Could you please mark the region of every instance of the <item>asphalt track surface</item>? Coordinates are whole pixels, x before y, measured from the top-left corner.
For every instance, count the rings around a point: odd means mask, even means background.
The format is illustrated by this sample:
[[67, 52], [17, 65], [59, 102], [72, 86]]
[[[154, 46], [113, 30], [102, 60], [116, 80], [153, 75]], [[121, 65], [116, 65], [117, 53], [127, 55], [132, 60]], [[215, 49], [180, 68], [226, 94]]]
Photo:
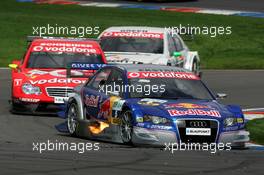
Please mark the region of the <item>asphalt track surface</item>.
[[168, 0], [165, 2], [154, 1], [150, 2], [147, 0], [143, 0], [143, 2], [139, 2], [131, 0], [130, 1], [114, 0], [77, 0], [80, 1], [89, 1], [107, 3], [127, 3], [131, 4], [131, 3], [139, 5], [141, 4], [144, 5], [165, 6], [170, 6], [175, 7], [179, 6], [180, 7], [189, 7], [208, 8], [213, 9], [230, 10], [247, 11], [264, 12], [264, 1], [262, 0]]
[[[41, 154], [33, 149], [32, 143], [41, 142], [47, 142], [47, 140], [70, 143], [87, 142], [95, 143], [96, 141], [74, 138], [60, 134], [54, 129], [54, 125], [62, 121], [55, 117], [39, 116], [13, 115], [9, 113], [9, 107], [8, 100], [10, 96], [10, 72], [6, 70], [0, 70], [0, 155], [0, 174], [7, 175], [58, 175], [77, 174], [75, 175], [105, 174], [109, 175], [116, 174], [132, 174], [143, 175], [163, 174], [167, 175], [178, 174], [182, 175], [193, 174], [222, 174], [227, 173], [231, 175], [236, 174], [263, 174], [264, 169], [263, 165], [264, 159], [264, 152], [255, 150], [236, 150], [220, 152], [213, 154], [209, 152], [189, 151], [184, 152], [179, 151], [172, 154], [170, 152], [155, 148], [144, 148], [132, 147], [110, 143], [106, 143], [100, 142], [100, 149], [97, 151], [87, 151], [82, 154], [64, 151], [58, 152], [44, 152]], [[263, 91], [264, 87], [264, 71], [205, 71], [203, 78], [214, 91], [229, 93], [229, 99], [224, 103], [241, 103], [243, 108], [252, 107], [262, 107], [263, 103], [264, 95]]]

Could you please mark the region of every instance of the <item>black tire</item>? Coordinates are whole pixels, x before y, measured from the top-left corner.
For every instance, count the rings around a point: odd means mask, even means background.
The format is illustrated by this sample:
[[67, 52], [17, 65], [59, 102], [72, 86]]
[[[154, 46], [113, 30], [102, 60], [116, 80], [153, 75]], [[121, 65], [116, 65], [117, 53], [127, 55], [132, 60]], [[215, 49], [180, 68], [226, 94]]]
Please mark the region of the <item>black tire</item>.
[[10, 113], [15, 114], [19, 113], [17, 112], [18, 106], [16, 103], [15, 104], [13, 100], [10, 100], [10, 110], [9, 108]]
[[199, 66], [197, 60], [194, 60], [192, 67], [192, 71], [195, 75], [199, 76]]
[[122, 140], [125, 144], [132, 145], [132, 137], [133, 131], [132, 116], [132, 112], [129, 110], [124, 110], [126, 111], [122, 112], [120, 119], [121, 119], [120, 128], [120, 135]]
[[72, 102], [69, 106], [68, 110], [67, 111], [67, 125], [69, 132], [72, 136], [76, 136], [78, 124], [77, 124], [78, 122], [77, 121], [79, 113], [77, 104], [74, 102]]

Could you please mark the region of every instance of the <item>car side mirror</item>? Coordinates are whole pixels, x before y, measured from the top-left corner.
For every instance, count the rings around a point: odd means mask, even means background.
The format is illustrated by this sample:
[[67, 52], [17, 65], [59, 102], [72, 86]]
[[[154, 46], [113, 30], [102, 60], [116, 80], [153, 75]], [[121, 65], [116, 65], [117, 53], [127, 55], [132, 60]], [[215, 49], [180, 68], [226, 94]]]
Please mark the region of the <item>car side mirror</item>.
[[223, 93], [217, 93], [216, 96], [217, 99], [223, 99], [227, 97], [227, 94]]
[[18, 65], [16, 64], [9, 64], [8, 67], [12, 69], [17, 69], [18, 67]]
[[12, 63], [7, 66], [12, 69], [17, 69], [18, 68], [20, 64], [20, 60], [16, 60], [16, 59], [12, 61]]
[[181, 52], [180, 52], [173, 52], [173, 56], [176, 58], [183, 55], [182, 54]]

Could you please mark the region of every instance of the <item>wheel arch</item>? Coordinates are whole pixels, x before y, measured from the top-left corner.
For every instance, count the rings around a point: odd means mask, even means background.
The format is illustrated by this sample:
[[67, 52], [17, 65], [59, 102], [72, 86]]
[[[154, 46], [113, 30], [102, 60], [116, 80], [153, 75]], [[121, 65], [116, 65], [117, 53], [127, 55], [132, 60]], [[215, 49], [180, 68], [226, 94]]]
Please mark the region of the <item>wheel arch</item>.
[[68, 109], [71, 103], [76, 103], [77, 105], [78, 110], [79, 114], [79, 116], [78, 114], [80, 120], [84, 120], [85, 119], [84, 114], [84, 110], [82, 100], [80, 95], [76, 93], [76, 95], [75, 93], [72, 97], [71, 95], [68, 102], [67, 109]]

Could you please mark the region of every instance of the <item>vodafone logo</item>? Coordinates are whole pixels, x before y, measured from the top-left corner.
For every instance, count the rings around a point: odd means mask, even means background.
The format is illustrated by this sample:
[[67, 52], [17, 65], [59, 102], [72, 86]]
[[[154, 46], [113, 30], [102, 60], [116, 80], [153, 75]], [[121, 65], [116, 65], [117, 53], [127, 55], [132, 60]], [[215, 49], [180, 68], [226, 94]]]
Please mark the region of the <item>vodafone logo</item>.
[[35, 46], [34, 48], [33, 46], [33, 51], [38, 52], [43, 51], [43, 46]]
[[163, 34], [161, 33], [154, 33], [138, 32], [106, 32], [101, 36], [106, 37], [131, 37], [146, 38], [158, 38], [162, 39], [163, 38]]
[[139, 78], [140, 77], [140, 73], [136, 72], [129, 72], [128, 74], [128, 78]]
[[91, 48], [73, 47], [75, 46], [71, 47], [61, 46], [34, 46], [32, 49], [33, 52], [42, 52], [40, 51], [45, 52], [64, 52], [81, 53], [87, 53], [100, 54], [100, 51], [98, 50], [99, 49]]
[[191, 73], [179, 72], [128, 72], [128, 78], [170, 78], [185, 79], [196, 80], [200, 80], [198, 79], [200, 78], [195, 75]]
[[40, 85], [49, 83], [50, 84], [61, 84], [59, 83], [63, 84], [68, 83], [78, 84], [85, 83], [85, 80], [71, 79], [72, 78], [68, 79], [55, 78], [51, 79], [47, 79], [35, 80], [36, 81], [32, 80], [29, 80], [32, 85], [36, 85], [36, 84]]

